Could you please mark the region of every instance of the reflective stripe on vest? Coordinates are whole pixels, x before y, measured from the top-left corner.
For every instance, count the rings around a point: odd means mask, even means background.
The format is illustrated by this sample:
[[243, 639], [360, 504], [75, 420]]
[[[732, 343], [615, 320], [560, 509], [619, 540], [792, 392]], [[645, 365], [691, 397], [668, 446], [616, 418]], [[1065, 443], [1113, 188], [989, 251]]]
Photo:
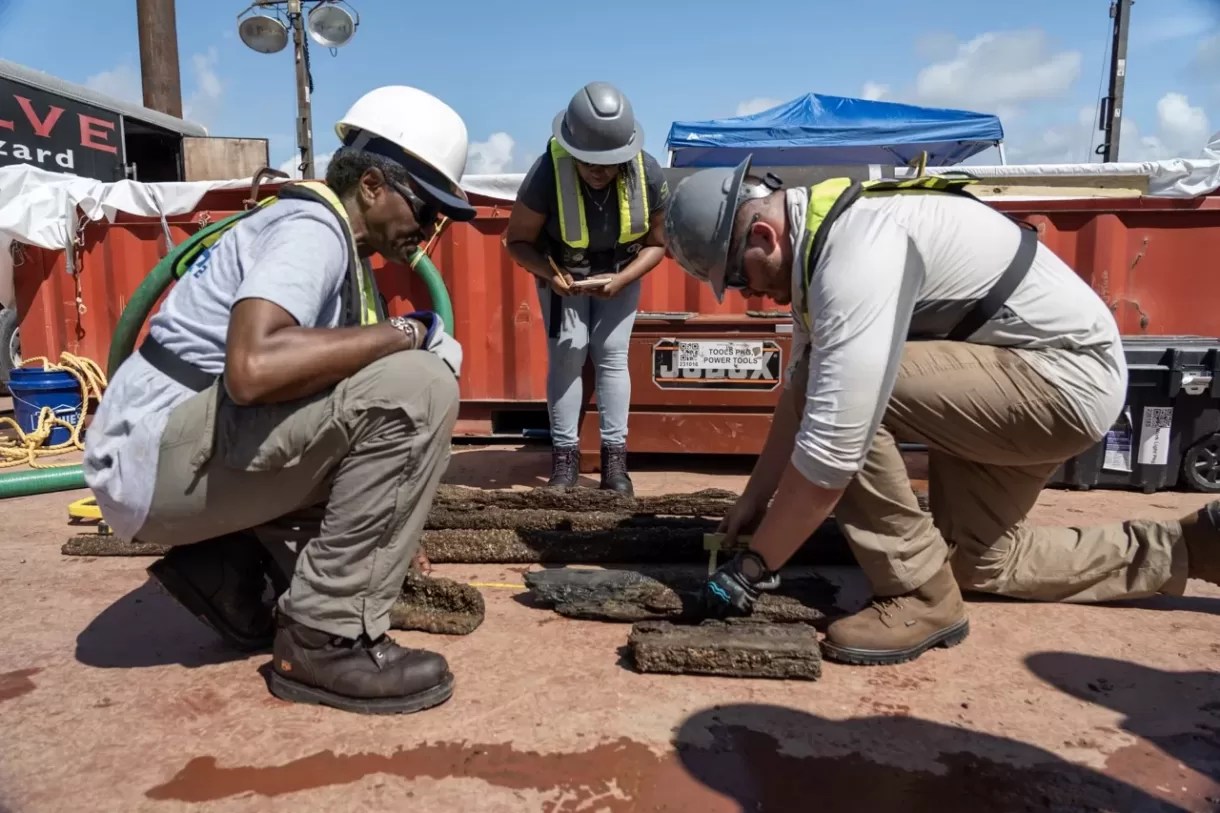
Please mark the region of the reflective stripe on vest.
[[180, 279], [204, 252], [208, 250], [243, 218], [282, 199], [310, 200], [327, 206], [342, 222], [349, 259], [344, 291], [354, 282], [356, 290], [351, 292], [362, 303], [358, 313], [347, 319], [347, 313], [342, 315], [342, 324], [371, 325], [381, 320], [376, 283], [366, 264], [361, 262], [356, 250], [354, 234], [345, 208], [332, 190], [323, 183], [314, 180], [283, 185], [278, 194], [259, 200], [254, 208], [236, 214], [205, 228], [177, 248], [178, 255], [174, 261], [173, 270], [175, 278]]
[[[564, 243], [574, 248], [588, 248], [589, 234], [581, 185], [575, 159], [552, 137], [548, 145], [554, 169], [557, 205], [560, 225], [560, 233]], [[632, 160], [633, 172], [620, 171], [616, 179], [617, 195], [619, 207], [619, 244], [632, 243], [644, 237], [649, 232], [648, 213], [648, 195], [642, 151]]]
[[[830, 179], [809, 188], [805, 231], [802, 248], [802, 297], [807, 300], [808, 289], [833, 222], [862, 195], [889, 193], [907, 194], [921, 192], [935, 192], [959, 194], [986, 205], [964, 190], [965, 186], [976, 183], [975, 179], [935, 176], [923, 176], [909, 179], [887, 179], [858, 182], [845, 178]], [[810, 327], [807, 308], [801, 312], [807, 331]]]
[[304, 181], [285, 186], [280, 190], [279, 198], [310, 199], [323, 202], [331, 208], [343, 223], [346, 240], [349, 250], [349, 260], [348, 275], [356, 280], [358, 296], [362, 306], [360, 310], [359, 321], [361, 325], [375, 324], [381, 320], [377, 304], [377, 291], [375, 281], [367, 264], [362, 262], [357, 252], [354, 235], [346, 209], [335, 193], [324, 183], [316, 181]]
[[[963, 190], [975, 180], [932, 176], [921, 176], [913, 179], [899, 180], [882, 180], [853, 183], [838, 178], [811, 187], [803, 249], [802, 295], [805, 305], [802, 309], [802, 319], [808, 332], [812, 330], [808, 313], [808, 290], [822, 250], [834, 220], [863, 194], [892, 193], [906, 194], [927, 192], [958, 194], [985, 206], [989, 205]], [[1020, 285], [1033, 264], [1039, 242], [1037, 230], [1026, 222], [1007, 216], [1021, 230], [1018, 247], [1010, 262], [985, 295], [971, 303], [951, 328], [945, 329], [943, 325], [934, 332], [935, 336], [953, 341], [968, 341], [983, 325], [997, 314]], [[918, 334], [930, 337], [928, 332], [915, 329], [913, 324], [907, 336]]]

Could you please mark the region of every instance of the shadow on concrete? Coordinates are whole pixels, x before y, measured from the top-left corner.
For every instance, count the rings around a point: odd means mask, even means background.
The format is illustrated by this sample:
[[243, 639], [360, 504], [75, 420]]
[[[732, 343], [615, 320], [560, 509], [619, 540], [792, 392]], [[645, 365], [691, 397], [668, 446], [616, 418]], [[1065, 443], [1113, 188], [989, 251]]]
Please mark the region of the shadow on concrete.
[[833, 721], [788, 707], [740, 702], [702, 711], [685, 720], [673, 741], [682, 767], [701, 784], [735, 801], [742, 811], [773, 811], [949, 813], [1116, 810], [1128, 813], [1195, 810], [1155, 796], [1123, 780], [1068, 761], [1049, 751], [1018, 741], [905, 716], [876, 716]]
[[[1075, 698], [1119, 712], [1124, 718], [1119, 725], [1124, 730], [1151, 743], [1163, 752], [1203, 776], [1220, 779], [1220, 673], [1213, 671], [1167, 671], [1115, 659], [1063, 652], [1045, 652], [1027, 656], [1026, 665], [1039, 678]], [[1220, 642], [1211, 645], [1212, 655], [1220, 655]], [[1212, 810], [1220, 810], [1220, 798], [1215, 798]], [[1172, 652], [1172, 643], [1164, 649]]]
[[[98, 615], [77, 637], [75, 656], [80, 663], [99, 668], [139, 668], [175, 664], [191, 668], [242, 660], [252, 656], [229, 649], [216, 633], [155, 587], [151, 579], [121, 598]], [[266, 657], [256, 653], [254, 657]]]
[[1205, 596], [1176, 596], [1160, 595], [1149, 598], [1109, 602], [1101, 606], [1148, 610], [1186, 612], [1214, 615], [1220, 615], [1220, 598]]

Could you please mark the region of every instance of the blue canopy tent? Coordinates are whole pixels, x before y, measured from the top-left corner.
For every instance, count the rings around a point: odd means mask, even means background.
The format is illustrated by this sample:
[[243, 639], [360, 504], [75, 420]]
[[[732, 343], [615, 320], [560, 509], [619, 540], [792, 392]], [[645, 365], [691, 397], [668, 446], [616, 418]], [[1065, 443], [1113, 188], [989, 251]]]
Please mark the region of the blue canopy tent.
[[666, 143], [672, 167], [734, 166], [752, 152], [758, 166], [840, 165], [859, 164], [907, 165], [927, 152], [927, 166], [954, 165], [988, 148], [1001, 146], [1004, 133], [998, 116], [958, 110], [920, 107], [906, 104], [822, 95], [810, 93], [755, 114], [704, 121], [673, 122]]

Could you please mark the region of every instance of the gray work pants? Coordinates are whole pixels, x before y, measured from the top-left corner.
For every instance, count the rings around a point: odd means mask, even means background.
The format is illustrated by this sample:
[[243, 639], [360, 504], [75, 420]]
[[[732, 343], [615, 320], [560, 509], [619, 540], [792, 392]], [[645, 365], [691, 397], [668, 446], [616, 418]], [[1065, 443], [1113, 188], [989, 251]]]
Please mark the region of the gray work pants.
[[[579, 415], [583, 399], [581, 372], [588, 355], [592, 355], [596, 376], [595, 382], [602, 443], [608, 445], [626, 445], [631, 386], [628, 370], [628, 347], [640, 296], [641, 282], [637, 280], [624, 288], [617, 296], [607, 299], [585, 294], [558, 297], [561, 307], [552, 315], [552, 289], [544, 283], [538, 288], [548, 351], [547, 395], [552, 443], [557, 447], [576, 447], [579, 443]], [[558, 330], [554, 331], [553, 315], [559, 318]]]
[[[172, 413], [161, 442], [152, 508], [137, 538], [155, 544], [182, 545], [250, 529], [293, 574], [290, 587], [280, 599], [279, 610], [300, 623], [341, 637], [380, 636], [389, 628], [389, 611], [399, 593], [450, 452], [450, 439], [458, 408], [458, 388], [452, 372], [438, 357], [423, 351], [404, 351], [379, 360], [325, 392], [293, 402], [262, 406], [237, 406], [228, 399], [219, 383], [178, 406]], [[284, 546], [298, 542], [300, 555]]]

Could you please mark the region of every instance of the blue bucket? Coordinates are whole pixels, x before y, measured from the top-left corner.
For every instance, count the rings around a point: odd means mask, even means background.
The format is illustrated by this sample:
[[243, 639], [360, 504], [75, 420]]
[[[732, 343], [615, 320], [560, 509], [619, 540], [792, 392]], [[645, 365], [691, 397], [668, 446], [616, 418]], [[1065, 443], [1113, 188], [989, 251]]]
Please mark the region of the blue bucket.
[[[8, 387], [13, 400], [14, 419], [26, 434], [36, 431], [42, 407], [50, 407], [57, 418], [74, 425], [81, 419], [82, 399], [80, 384], [74, 376], [64, 371], [45, 371], [39, 368], [16, 368], [11, 371]], [[54, 425], [46, 445], [57, 445], [71, 441], [71, 432], [63, 426]]]

